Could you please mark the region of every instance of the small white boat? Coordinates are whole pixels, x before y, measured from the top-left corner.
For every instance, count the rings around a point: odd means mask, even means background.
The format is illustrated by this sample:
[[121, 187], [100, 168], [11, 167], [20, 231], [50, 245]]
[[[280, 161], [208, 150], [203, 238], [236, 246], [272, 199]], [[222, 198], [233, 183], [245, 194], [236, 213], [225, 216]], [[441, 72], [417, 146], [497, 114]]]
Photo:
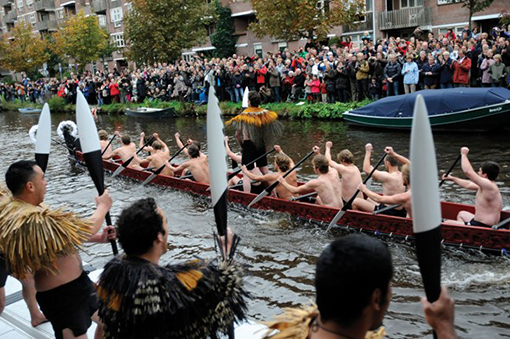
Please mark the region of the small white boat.
[[19, 112], [25, 114], [37, 114], [41, 113], [42, 109], [34, 108], [22, 108], [18, 109]]

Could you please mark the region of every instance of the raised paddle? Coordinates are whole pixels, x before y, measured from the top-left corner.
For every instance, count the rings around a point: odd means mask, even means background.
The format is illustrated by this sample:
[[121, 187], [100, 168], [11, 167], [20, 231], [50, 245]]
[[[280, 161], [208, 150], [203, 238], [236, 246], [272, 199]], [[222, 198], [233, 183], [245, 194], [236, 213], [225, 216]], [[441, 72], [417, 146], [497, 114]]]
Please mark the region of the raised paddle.
[[[228, 246], [227, 221], [227, 194], [228, 190], [226, 153], [225, 142], [225, 137], [223, 131], [223, 122], [221, 118], [221, 112], [219, 107], [219, 103], [214, 91], [214, 87], [210, 85], [209, 92], [207, 110], [207, 133], [209, 172], [211, 186], [211, 195], [216, 225], [218, 233], [217, 240], [221, 250], [222, 256], [225, 262], [230, 263], [233, 259], [234, 253], [240, 238], [235, 235], [232, 240], [232, 244], [229, 252]], [[228, 328], [228, 338], [234, 339], [235, 335], [233, 322]], [[225, 250], [224, 252], [219, 238], [224, 235]]]
[[[144, 186], [148, 184], [158, 175], [163, 171], [166, 165], [166, 161], [165, 164], [160, 167], [149, 176], [142, 184], [142, 186]], [[167, 162], [169, 163], [183, 151], [188, 145], [189, 144], [186, 144], [173, 155]]]
[[127, 168], [137, 154], [139, 153], [148, 145], [155, 139], [152, 135], [151, 138], [139, 149], [137, 151], [134, 156], [133, 156], [119, 166], [115, 171], [112, 176], [112, 178], [116, 177], [119, 174], [125, 169]]
[[[460, 153], [452, 165], [446, 173], [445, 176], [448, 176], [452, 171], [457, 164], [460, 160], [461, 159], [461, 155]], [[439, 189], [442, 186], [445, 181], [445, 179], [442, 179], [439, 185]]]
[[[427, 299], [431, 304], [439, 298], [441, 291], [441, 243], [442, 239], [441, 230], [441, 209], [439, 191], [437, 180], [438, 175], [434, 143], [426, 105], [422, 95], [418, 95], [415, 104], [411, 134], [411, 161], [410, 180], [412, 184], [412, 206], [413, 226], [415, 238], [416, 253]], [[438, 336], [433, 331], [434, 339]]]
[[[396, 205], [391, 205], [383, 208], [379, 210], [373, 212], [374, 215], [377, 215], [383, 213], [387, 211], [392, 210], [399, 207], [401, 205], [399, 204], [394, 204]], [[457, 164], [461, 158], [461, 157], [460, 153], [459, 155], [456, 159], [452, 165], [448, 170], [445, 175], [446, 176], [448, 176]], [[441, 187], [445, 181], [443, 178], [439, 184], [439, 188], [441, 188]]]
[[[104, 173], [100, 145], [96, 127], [90, 108], [85, 98], [79, 89], [77, 90], [76, 119], [78, 128], [80, 132], [81, 145], [84, 159], [90, 175], [100, 196], [104, 191]], [[118, 254], [117, 245], [115, 240], [110, 240], [110, 241], [114, 255]], [[112, 225], [109, 211], [105, 217], [107, 225]]]
[[[256, 198], [252, 200], [248, 206], [248, 208], [249, 208], [268, 195], [274, 190], [279, 183], [279, 181], [276, 181], [268, 187], [256, 197]], [[295, 166], [293, 167], [283, 175], [283, 178], [285, 178], [289, 175], [305, 161], [312, 155], [314, 154], [314, 151], [310, 151], [305, 157], [295, 164]]]
[[44, 106], [39, 118], [37, 130], [36, 144], [35, 149], [35, 160], [37, 164], [42, 170], [44, 172], [46, 172], [49, 156], [51, 145], [51, 118], [49, 105], [46, 103]]
[[107, 145], [103, 151], [102, 150], [101, 156], [103, 156], [106, 151], [110, 146], [116, 137], [118, 135], [114, 134]]
[[[265, 153], [254, 160], [246, 164], [246, 166], [249, 166], [255, 163], [275, 151], [275, 149], [273, 148]], [[236, 176], [236, 175], [242, 171], [241, 167], [236, 168], [233, 172], [229, 174], [227, 180], [229, 180]]]
[[[338, 223], [338, 222], [343, 216], [347, 210], [351, 207], [353, 202], [357, 196], [360, 191], [358, 188], [355, 193], [343, 207], [337, 213], [328, 226], [327, 230], [325, 231], [329, 231], [332, 227]], [[387, 154], [385, 152], [376, 165], [365, 179], [364, 178], [363, 184], [366, 184], [376, 170], [384, 160]]]

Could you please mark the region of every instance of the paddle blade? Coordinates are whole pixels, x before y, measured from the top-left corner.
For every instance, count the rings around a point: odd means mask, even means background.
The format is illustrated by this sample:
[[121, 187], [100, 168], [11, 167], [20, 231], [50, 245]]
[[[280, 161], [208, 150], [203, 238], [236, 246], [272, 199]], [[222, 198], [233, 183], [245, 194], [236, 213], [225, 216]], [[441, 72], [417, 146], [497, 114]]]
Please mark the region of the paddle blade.
[[333, 226], [337, 224], [340, 219], [342, 218], [346, 211], [342, 209], [337, 213], [328, 226], [327, 231], [329, 231]]
[[255, 204], [261, 200], [266, 196], [268, 195], [268, 191], [266, 190], [265, 190], [259, 194], [256, 198], [252, 200], [248, 206], [248, 208], [250, 208]]
[[247, 86], [244, 91], [242, 102], [242, 108], [245, 108], [249, 107], [249, 101], [248, 99], [249, 89]]
[[44, 106], [39, 118], [37, 133], [35, 152], [35, 159], [39, 167], [45, 172], [47, 166], [51, 145], [51, 118], [49, 106], [47, 103]]
[[113, 178], [120, 174], [126, 167], [124, 167], [124, 163], [123, 165], [121, 165], [116, 169], [112, 175], [112, 179]]
[[77, 90], [76, 117], [82, 151], [83, 153], [87, 153], [95, 151], [101, 149], [99, 139], [95, 122], [89, 106], [85, 98], [80, 90]]
[[142, 186], [144, 186], [151, 182], [157, 175], [156, 173], [152, 173], [142, 184]]
[[437, 179], [438, 175], [434, 143], [426, 105], [422, 96], [418, 95], [416, 99], [411, 135], [411, 163], [410, 178], [412, 190], [412, 203], [413, 225], [416, 241], [416, 253], [428, 301], [433, 302], [439, 298], [440, 292], [441, 248], [441, 209]]
[[227, 172], [228, 168], [226, 160], [226, 156], [225, 139], [223, 129], [223, 122], [221, 118], [221, 113], [218, 101], [214, 91], [214, 87], [210, 86], [208, 99], [207, 116], [207, 134], [209, 171], [212, 203], [214, 207], [214, 211], [216, 223], [219, 235], [225, 235], [227, 226], [227, 191], [228, 187], [227, 176]]

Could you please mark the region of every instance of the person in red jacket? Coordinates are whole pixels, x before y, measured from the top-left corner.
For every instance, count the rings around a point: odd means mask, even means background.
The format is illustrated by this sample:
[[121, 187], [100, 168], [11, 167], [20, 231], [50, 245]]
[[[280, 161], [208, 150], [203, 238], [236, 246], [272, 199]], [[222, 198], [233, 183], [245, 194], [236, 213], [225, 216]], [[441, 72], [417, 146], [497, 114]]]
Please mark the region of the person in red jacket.
[[313, 99], [313, 103], [317, 103], [319, 101], [320, 91], [320, 81], [316, 75], [313, 75], [312, 79], [310, 83], [311, 91]]
[[257, 90], [260, 90], [261, 87], [265, 85], [265, 76], [267, 72], [267, 68], [264, 63], [264, 65], [262, 65], [256, 64], [255, 66], [256, 74]]
[[463, 47], [459, 52], [458, 59], [452, 63], [454, 87], [467, 87], [469, 83], [469, 74], [471, 67], [471, 59], [466, 56]]
[[111, 81], [109, 85], [110, 93], [111, 99], [112, 97], [112, 102], [117, 103], [119, 102], [119, 93], [120, 95], [119, 87], [118, 83], [111, 79]]

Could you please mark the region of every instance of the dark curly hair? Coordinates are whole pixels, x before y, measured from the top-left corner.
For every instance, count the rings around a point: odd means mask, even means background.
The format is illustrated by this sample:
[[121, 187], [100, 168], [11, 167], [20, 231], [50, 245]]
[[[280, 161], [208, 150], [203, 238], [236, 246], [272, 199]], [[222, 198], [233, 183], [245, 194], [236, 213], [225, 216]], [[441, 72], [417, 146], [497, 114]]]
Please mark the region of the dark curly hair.
[[165, 234], [166, 233], [163, 227], [163, 217], [157, 211], [157, 206], [154, 198], [145, 198], [137, 201], [123, 210], [117, 222], [118, 228], [118, 239], [122, 247], [127, 255], [141, 255], [147, 253], [152, 248], [153, 244], [159, 233]]

